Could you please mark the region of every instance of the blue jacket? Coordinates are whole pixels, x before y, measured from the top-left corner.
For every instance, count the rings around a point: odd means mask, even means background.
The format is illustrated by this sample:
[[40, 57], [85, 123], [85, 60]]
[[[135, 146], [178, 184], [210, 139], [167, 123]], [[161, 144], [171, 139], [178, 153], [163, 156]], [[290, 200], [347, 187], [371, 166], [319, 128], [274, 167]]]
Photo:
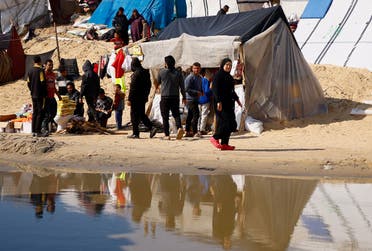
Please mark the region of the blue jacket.
[[189, 101], [193, 101], [198, 102], [198, 92], [202, 92], [202, 78], [201, 76], [197, 76], [192, 73], [190, 73], [186, 78], [184, 82], [185, 83], [186, 99]]
[[210, 102], [210, 98], [212, 94], [212, 92], [209, 86], [210, 86], [209, 82], [207, 78], [203, 77], [202, 80], [202, 84], [203, 96], [199, 97], [199, 104], [205, 104]]

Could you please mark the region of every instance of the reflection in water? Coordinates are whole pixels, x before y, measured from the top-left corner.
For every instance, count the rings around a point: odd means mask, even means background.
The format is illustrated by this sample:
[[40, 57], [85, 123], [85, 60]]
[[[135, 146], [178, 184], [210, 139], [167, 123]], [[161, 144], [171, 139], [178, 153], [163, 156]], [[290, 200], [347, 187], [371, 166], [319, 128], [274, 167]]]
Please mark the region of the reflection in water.
[[[187, 250], [191, 248], [201, 250], [312, 250], [317, 249], [338, 250], [346, 247], [355, 250], [365, 250], [372, 247], [372, 198], [365, 193], [372, 188], [372, 184], [320, 183], [316, 180], [288, 179], [234, 175], [212, 175], [153, 174], [133, 173], [95, 174], [55, 174], [42, 177], [28, 173], [16, 172], [12, 173], [0, 173], [0, 214], [9, 216], [2, 219], [0, 240], [2, 250], [44, 250], [48, 249], [46, 244], [31, 241], [43, 233], [48, 235], [49, 239], [64, 245], [65, 249], [116, 250]], [[77, 235], [88, 241], [82, 242], [72, 237]], [[6, 242], [7, 238], [11, 239], [18, 238], [18, 242]], [[32, 209], [34, 216], [29, 216]]]

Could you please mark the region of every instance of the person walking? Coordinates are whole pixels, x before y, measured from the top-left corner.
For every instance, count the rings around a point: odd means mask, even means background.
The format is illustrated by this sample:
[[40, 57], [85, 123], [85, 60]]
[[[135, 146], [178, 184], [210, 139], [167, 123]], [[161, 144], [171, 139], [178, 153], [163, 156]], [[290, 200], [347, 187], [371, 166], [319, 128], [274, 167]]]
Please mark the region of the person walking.
[[201, 136], [198, 133], [197, 128], [199, 117], [199, 106], [198, 108], [199, 101], [199, 97], [202, 96], [202, 78], [200, 75], [201, 66], [199, 62], [195, 62], [192, 66], [192, 72], [186, 77], [185, 82], [185, 86], [187, 105], [188, 112], [186, 122], [186, 133], [185, 137]]
[[[241, 101], [240, 103], [239, 98], [234, 90], [234, 80], [230, 73], [232, 66], [232, 61], [228, 58], [224, 58], [221, 63], [219, 71], [216, 74], [213, 81], [212, 89], [214, 100], [213, 99], [216, 116], [216, 127], [214, 135], [210, 138], [210, 142], [217, 148], [223, 150], [234, 150], [236, 147], [229, 145], [229, 140], [231, 133], [236, 130], [237, 126], [234, 109], [235, 105], [235, 100], [242, 107]], [[218, 141], [221, 140], [221, 143]]]
[[150, 131], [150, 138], [154, 137], [157, 131], [153, 124], [149, 119], [145, 112], [145, 105], [148, 100], [148, 96], [150, 92], [151, 86], [151, 82], [149, 70], [143, 68], [138, 58], [134, 57], [131, 63], [131, 69], [133, 73], [131, 77], [130, 89], [127, 104], [129, 106], [131, 106], [131, 120], [133, 128], [133, 134], [127, 137], [130, 138], [139, 138], [139, 124], [141, 120]]
[[33, 111], [32, 118], [32, 130], [33, 136], [49, 136], [41, 133], [41, 127], [44, 114], [44, 105], [45, 99], [47, 95], [47, 90], [46, 86], [45, 75], [41, 65], [41, 60], [40, 56], [35, 56], [33, 62], [34, 60], [34, 65], [32, 69], [28, 72], [27, 85], [30, 91], [31, 96], [32, 100]]
[[176, 139], [180, 139], [183, 137], [184, 131], [182, 128], [179, 108], [180, 100], [179, 94], [181, 91], [182, 97], [182, 101], [185, 105], [186, 101], [185, 87], [184, 86], [182, 73], [175, 68], [175, 60], [173, 56], [169, 55], [164, 58], [165, 62], [165, 68], [161, 69], [158, 75], [157, 80], [158, 85], [161, 85], [161, 95], [160, 108], [163, 122], [165, 138], [164, 139], [170, 140], [169, 131], [169, 112], [171, 111], [176, 123], [177, 130], [177, 134]]
[[87, 59], [82, 68], [84, 72], [84, 74], [82, 77], [82, 81], [80, 95], [80, 100], [81, 104], [83, 102], [82, 98], [85, 97], [87, 105], [88, 105], [88, 122], [93, 122], [96, 120], [95, 116], [96, 114], [95, 107], [100, 88], [100, 81], [98, 75], [93, 71], [93, 67], [90, 61], [88, 60]]

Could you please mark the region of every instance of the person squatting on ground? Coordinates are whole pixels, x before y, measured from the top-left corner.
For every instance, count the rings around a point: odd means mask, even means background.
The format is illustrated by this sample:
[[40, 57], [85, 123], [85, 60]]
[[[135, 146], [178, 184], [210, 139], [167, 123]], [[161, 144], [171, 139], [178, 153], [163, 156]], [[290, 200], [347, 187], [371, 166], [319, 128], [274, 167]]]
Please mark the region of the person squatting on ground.
[[81, 104], [83, 102], [82, 98], [85, 97], [88, 108], [87, 115], [88, 113], [88, 122], [94, 122], [95, 120], [95, 113], [96, 115], [95, 109], [96, 101], [99, 93], [100, 85], [100, 81], [98, 75], [93, 71], [93, 67], [90, 61], [88, 60], [87, 59], [82, 68], [84, 72], [84, 74], [82, 77], [81, 89], [80, 94], [80, 100]]
[[120, 84], [116, 84], [115, 87], [114, 101], [113, 106], [113, 110], [115, 110], [115, 116], [116, 126], [117, 130], [118, 130], [122, 129], [122, 121], [123, 111], [125, 107], [124, 103], [125, 97], [125, 93], [121, 91], [121, 87]]
[[[236, 93], [234, 89], [234, 80], [230, 73], [232, 65], [232, 61], [228, 58], [224, 58], [221, 63], [219, 71], [216, 74], [214, 78], [212, 89], [214, 100], [213, 99], [216, 116], [216, 129], [214, 135], [210, 139], [211, 143], [217, 148], [223, 150], [233, 150], [236, 148], [228, 144], [231, 133], [236, 130], [237, 126], [234, 109], [235, 105], [235, 101], [241, 106], [242, 106]], [[218, 141], [221, 140], [221, 143]]]
[[180, 71], [176, 70], [175, 65], [175, 59], [170, 55], [165, 57], [165, 68], [161, 69], [159, 72], [157, 79], [158, 84], [161, 85], [161, 96], [160, 107], [163, 123], [165, 138], [163, 139], [170, 139], [169, 132], [169, 114], [170, 110], [175, 120], [177, 129], [178, 129], [176, 138], [180, 140], [183, 136], [184, 132], [182, 128], [179, 107], [180, 102], [179, 97], [180, 90], [183, 98], [181, 102], [186, 103], [186, 98], [185, 89], [182, 75]]
[[33, 136], [48, 136], [41, 134], [41, 127], [44, 114], [44, 103], [47, 93], [45, 78], [44, 72], [41, 65], [41, 60], [40, 56], [34, 56], [34, 65], [32, 69], [28, 72], [27, 85], [30, 91], [31, 96], [32, 100], [33, 111], [32, 120], [32, 130]]
[[107, 124], [107, 120], [111, 117], [113, 101], [111, 98], [105, 95], [105, 92], [103, 88], [100, 88], [98, 98], [96, 102], [96, 119], [100, 126], [106, 128]]
[[129, 42], [129, 37], [128, 32], [129, 22], [125, 14], [124, 13], [124, 8], [122, 7], [120, 7], [117, 12], [112, 22], [112, 25], [119, 34], [121, 39], [124, 41], [124, 42], [126, 46]]
[[201, 68], [202, 84], [202, 91], [203, 95], [199, 97], [199, 114], [200, 114], [198, 122], [198, 128], [200, 135], [207, 135], [207, 131], [206, 128], [208, 116], [210, 112], [210, 98], [212, 94], [209, 81], [205, 76], [206, 71], [205, 68]]
[[76, 107], [74, 111], [74, 115], [76, 115], [82, 117], [84, 116], [84, 109], [83, 104], [80, 99], [80, 93], [78, 90], [77, 91], [73, 82], [68, 82], [66, 86], [67, 90], [67, 95], [69, 99], [75, 101], [76, 105]]
[[197, 128], [199, 117], [199, 97], [202, 96], [202, 78], [200, 75], [201, 66], [199, 62], [195, 62], [192, 66], [192, 72], [186, 77], [185, 81], [185, 87], [187, 104], [188, 112], [186, 122], [186, 133], [185, 137], [201, 136], [198, 133]]
[[45, 67], [45, 71], [44, 71], [46, 83], [47, 94], [44, 107], [45, 107], [45, 115], [42, 124], [42, 132], [45, 134], [49, 133], [49, 125], [52, 130], [53, 127], [57, 128], [57, 124], [54, 120], [55, 115], [56, 117], [57, 111], [57, 103], [55, 99], [55, 95], [57, 95], [58, 99], [62, 101], [62, 99], [56, 87], [56, 75], [53, 71], [53, 62], [50, 58], [46, 62]]
[[134, 57], [131, 63], [131, 68], [133, 72], [131, 77], [130, 89], [127, 104], [129, 106], [131, 106], [131, 120], [133, 128], [133, 134], [127, 137], [130, 138], [139, 138], [139, 124], [141, 120], [150, 131], [150, 138], [154, 137], [156, 133], [156, 129], [145, 113], [145, 105], [148, 100], [148, 96], [150, 92], [151, 86], [151, 82], [149, 70], [143, 68], [138, 58]]

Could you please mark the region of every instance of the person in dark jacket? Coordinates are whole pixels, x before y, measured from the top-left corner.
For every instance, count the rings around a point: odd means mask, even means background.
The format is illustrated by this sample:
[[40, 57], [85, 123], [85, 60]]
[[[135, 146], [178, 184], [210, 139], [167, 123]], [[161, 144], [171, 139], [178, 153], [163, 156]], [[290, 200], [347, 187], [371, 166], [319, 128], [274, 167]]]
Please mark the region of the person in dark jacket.
[[112, 22], [112, 24], [116, 31], [117, 32], [119, 33], [121, 39], [124, 41], [124, 42], [126, 46], [129, 42], [129, 37], [128, 32], [129, 22], [125, 14], [124, 13], [124, 8], [122, 7], [121, 6], [118, 10], [118, 11]]
[[227, 11], [228, 13], [229, 8], [229, 7], [230, 6], [226, 5], [218, 11], [217, 15], [226, 15]]
[[161, 87], [161, 95], [160, 108], [164, 127], [165, 139], [170, 139], [169, 132], [169, 114], [170, 110], [175, 120], [177, 129], [178, 129], [176, 139], [182, 139], [184, 132], [182, 128], [179, 107], [180, 100], [179, 99], [180, 90], [183, 98], [182, 101], [185, 105], [186, 101], [185, 87], [184, 86], [182, 73], [175, 68], [175, 59], [170, 55], [165, 58], [165, 69], [161, 69], [158, 75], [157, 82]]
[[[232, 61], [228, 58], [222, 60], [219, 71], [215, 75], [213, 82], [212, 90], [214, 99], [214, 106], [216, 113], [216, 127], [214, 135], [210, 139], [211, 143], [217, 148], [224, 150], [234, 150], [236, 147], [228, 145], [231, 132], [234, 132], [236, 130], [237, 126], [234, 109], [235, 109], [235, 101], [241, 106], [242, 106], [236, 93], [234, 89], [234, 80], [230, 73], [232, 65]], [[218, 141], [221, 140], [221, 143]]]
[[27, 83], [31, 95], [33, 108], [32, 125], [32, 130], [33, 136], [47, 136], [47, 134], [43, 135], [41, 132], [41, 127], [44, 114], [44, 107], [45, 101], [47, 94], [47, 88], [46, 84], [45, 75], [41, 65], [41, 60], [40, 56], [34, 56], [34, 65], [32, 69], [28, 72], [28, 76]]
[[95, 121], [95, 106], [97, 98], [99, 93], [100, 85], [100, 81], [98, 75], [93, 71], [93, 67], [90, 61], [88, 59], [84, 64], [82, 68], [84, 72], [84, 74], [82, 77], [81, 89], [80, 94], [80, 102], [83, 102], [81, 98], [85, 97], [87, 105], [88, 105], [88, 121], [91, 122]]
[[84, 110], [83, 103], [80, 102], [80, 93], [78, 90], [77, 91], [73, 82], [68, 82], [66, 86], [67, 90], [67, 95], [69, 98], [69, 100], [71, 100], [75, 101], [76, 105], [76, 107], [74, 111], [74, 115], [76, 115], [82, 117], [84, 116]]
[[198, 105], [199, 101], [199, 97], [202, 96], [202, 78], [200, 75], [201, 66], [199, 62], [195, 62], [192, 66], [192, 72], [186, 77], [185, 82], [185, 87], [187, 103], [188, 112], [186, 122], [186, 133], [185, 137], [190, 137], [197, 136], [201, 137], [197, 130], [197, 128], [199, 117], [199, 109]]
[[145, 126], [150, 129], [150, 138], [154, 137], [156, 133], [156, 129], [151, 122], [145, 113], [145, 105], [148, 99], [151, 87], [151, 82], [149, 70], [143, 68], [138, 58], [134, 57], [131, 63], [131, 68], [133, 72], [131, 77], [130, 90], [127, 103], [128, 106], [131, 106], [131, 120], [133, 128], [133, 134], [127, 137], [132, 138], [139, 138], [139, 124], [141, 120]]

